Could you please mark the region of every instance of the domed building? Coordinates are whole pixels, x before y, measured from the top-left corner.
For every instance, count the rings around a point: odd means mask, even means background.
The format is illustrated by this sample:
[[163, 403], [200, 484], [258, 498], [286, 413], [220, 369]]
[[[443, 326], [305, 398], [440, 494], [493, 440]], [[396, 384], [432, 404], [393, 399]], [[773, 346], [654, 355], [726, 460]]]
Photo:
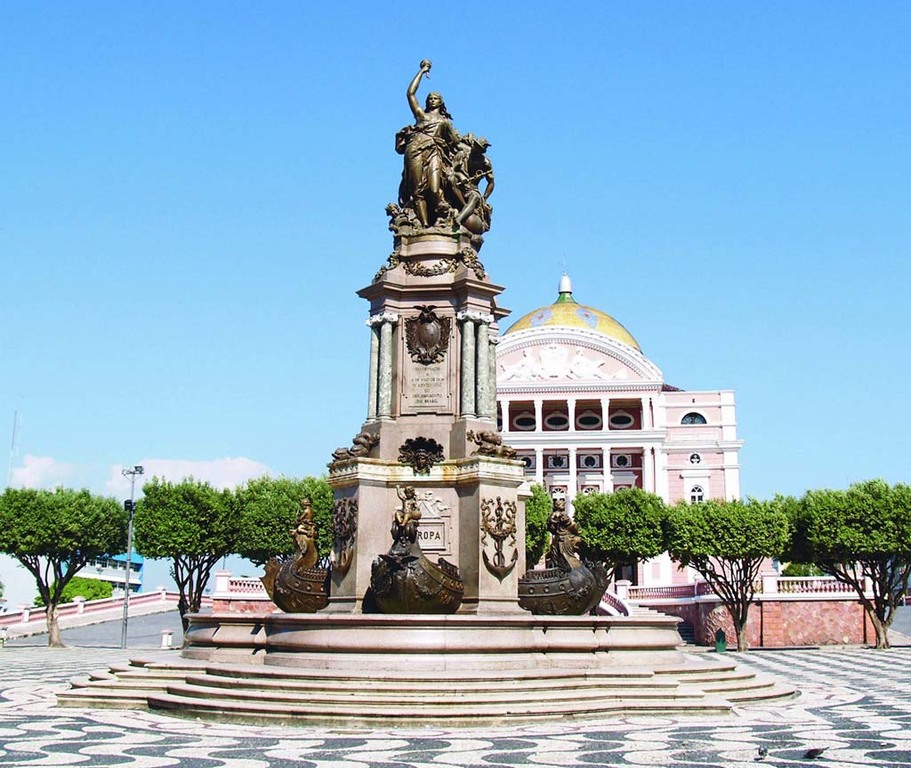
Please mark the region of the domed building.
[[[498, 418], [505, 442], [518, 450], [518, 456], [525, 462], [528, 480], [543, 484], [553, 496], [566, 498], [569, 507], [577, 494], [612, 491], [623, 487], [637, 487], [661, 496], [668, 504], [683, 499], [694, 502], [710, 498], [732, 499], [740, 497], [739, 451], [744, 442], [737, 438], [734, 392], [729, 390], [687, 391], [667, 385], [660, 369], [642, 353], [639, 343], [625, 327], [608, 314], [574, 300], [569, 276], [562, 276], [557, 301], [520, 317], [500, 338], [497, 348], [497, 386]], [[677, 570], [666, 556], [640, 566], [637, 573], [629, 575], [635, 583], [645, 586], [691, 581], [690, 574]]]

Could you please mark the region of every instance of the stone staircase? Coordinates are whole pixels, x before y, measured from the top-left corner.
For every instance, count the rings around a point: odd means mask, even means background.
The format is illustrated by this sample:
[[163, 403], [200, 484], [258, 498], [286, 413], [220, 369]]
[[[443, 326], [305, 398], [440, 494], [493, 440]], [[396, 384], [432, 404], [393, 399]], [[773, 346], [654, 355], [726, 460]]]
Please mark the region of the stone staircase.
[[359, 673], [336, 669], [305, 669], [246, 664], [232, 664], [185, 660], [137, 660], [72, 680], [72, 689], [58, 694], [59, 705], [74, 707], [146, 708], [199, 718], [250, 723], [366, 726], [471, 725], [598, 717], [611, 714], [725, 714], [736, 706], [790, 696], [795, 690], [747, 671], [739, 670], [734, 662], [711, 660], [700, 654], [688, 654], [685, 664], [653, 669], [631, 667], [592, 671], [574, 669], [488, 670], [467, 676], [459, 672]]

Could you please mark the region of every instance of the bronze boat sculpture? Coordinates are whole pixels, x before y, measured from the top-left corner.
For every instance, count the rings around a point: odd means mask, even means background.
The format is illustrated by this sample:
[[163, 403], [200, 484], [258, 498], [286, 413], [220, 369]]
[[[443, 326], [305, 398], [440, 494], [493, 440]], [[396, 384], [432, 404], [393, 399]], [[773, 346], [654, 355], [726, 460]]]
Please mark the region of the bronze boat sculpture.
[[592, 611], [597, 608], [607, 587], [609, 575], [603, 565], [583, 562], [577, 553], [581, 541], [574, 523], [565, 511], [565, 501], [556, 498], [548, 523], [551, 539], [543, 570], [529, 570], [519, 579], [518, 594], [520, 607], [536, 615], [581, 615]]
[[312, 613], [328, 606], [329, 569], [320, 565], [316, 544], [317, 533], [310, 499], [305, 498], [300, 501], [301, 509], [294, 529], [290, 532], [295, 542], [296, 550], [292, 555], [283, 558], [274, 557], [265, 564], [265, 575], [260, 579], [273, 602], [285, 613]]
[[372, 564], [370, 590], [375, 608], [381, 613], [444, 614], [454, 613], [460, 607], [464, 592], [464, 585], [457, 566], [439, 557], [435, 564], [425, 556], [417, 540], [417, 534], [421, 513], [418, 507], [414, 487], [407, 486], [396, 491], [403, 505], [395, 513], [391, 532], [393, 543], [388, 553], [378, 557]]

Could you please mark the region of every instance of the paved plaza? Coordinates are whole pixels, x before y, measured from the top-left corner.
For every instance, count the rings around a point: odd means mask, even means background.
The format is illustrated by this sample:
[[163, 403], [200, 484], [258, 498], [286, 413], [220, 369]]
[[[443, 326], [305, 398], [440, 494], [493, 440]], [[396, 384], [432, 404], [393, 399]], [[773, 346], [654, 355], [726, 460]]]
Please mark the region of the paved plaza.
[[[433, 768], [505, 768], [513, 766], [718, 766], [845, 766], [911, 766], [911, 646], [878, 652], [867, 648], [754, 652], [736, 659], [760, 671], [797, 684], [802, 694], [782, 703], [741, 707], [730, 717], [618, 717], [595, 722], [576, 721], [481, 729], [408, 728], [377, 730], [226, 725], [181, 719], [144, 711], [56, 709], [54, 693], [66, 687], [68, 678], [134, 656], [148, 657], [162, 651], [85, 647], [56, 650], [22, 644], [0, 649], [0, 767], [64, 766], [157, 768], [167, 766], [194, 768], [258, 768], [268, 766], [320, 768], [358, 768], [362, 766]], [[803, 756], [810, 747], [827, 748], [819, 759], [809, 760]], [[768, 754], [760, 761], [760, 747]]]

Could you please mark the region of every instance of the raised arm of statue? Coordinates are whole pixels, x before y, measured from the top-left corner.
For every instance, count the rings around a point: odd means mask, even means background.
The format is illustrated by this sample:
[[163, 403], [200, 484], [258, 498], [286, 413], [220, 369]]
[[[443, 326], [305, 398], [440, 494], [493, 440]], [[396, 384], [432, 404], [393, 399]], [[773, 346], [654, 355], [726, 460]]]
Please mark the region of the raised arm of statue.
[[419, 71], [414, 77], [408, 87], [407, 92], [407, 97], [409, 105], [416, 121], [420, 122], [424, 117], [424, 112], [416, 98], [417, 90], [424, 74], [429, 73], [432, 65], [430, 61], [425, 59], [420, 62], [420, 67]]

